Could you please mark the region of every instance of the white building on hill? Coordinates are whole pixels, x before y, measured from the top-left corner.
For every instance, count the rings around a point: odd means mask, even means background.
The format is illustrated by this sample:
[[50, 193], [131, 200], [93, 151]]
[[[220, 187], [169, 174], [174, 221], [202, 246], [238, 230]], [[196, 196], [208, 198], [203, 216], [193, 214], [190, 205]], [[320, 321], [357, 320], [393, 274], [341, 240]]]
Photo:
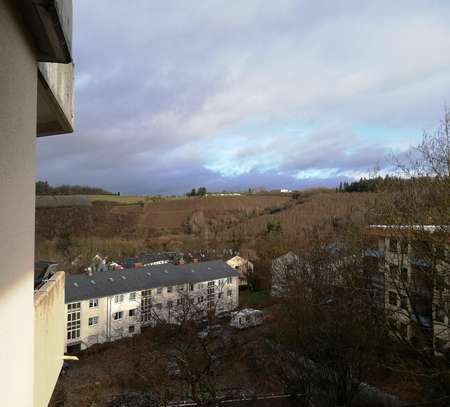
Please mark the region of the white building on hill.
[[142, 326], [154, 325], [160, 321], [175, 323], [182, 317], [204, 317], [208, 311], [218, 313], [234, 310], [238, 306], [239, 284], [239, 273], [222, 261], [211, 261], [200, 263], [177, 265], [169, 264], [107, 272], [98, 272], [93, 274], [71, 275], [66, 276], [66, 297], [67, 319], [66, 346], [67, 352], [82, 350], [97, 343], [101, 343], [140, 333]]
[[253, 274], [254, 268], [253, 263], [246, 259], [242, 257], [238, 256], [234, 256], [234, 257], [230, 259], [226, 262], [229, 266], [238, 271], [240, 275], [239, 280], [239, 285], [245, 287], [248, 285], [247, 278]]

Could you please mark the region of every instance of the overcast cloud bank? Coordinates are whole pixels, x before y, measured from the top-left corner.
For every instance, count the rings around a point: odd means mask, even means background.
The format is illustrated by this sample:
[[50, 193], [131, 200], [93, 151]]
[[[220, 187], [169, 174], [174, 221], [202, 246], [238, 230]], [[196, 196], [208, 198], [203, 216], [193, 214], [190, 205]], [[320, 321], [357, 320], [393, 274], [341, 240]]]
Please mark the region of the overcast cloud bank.
[[285, 187], [334, 186], [341, 180], [364, 175], [377, 164], [382, 169], [387, 165], [385, 157], [393, 152], [401, 154], [420, 139], [422, 132], [436, 125], [447, 100], [450, 81], [450, 7], [449, 1], [377, 1], [370, 5], [359, 2], [279, 0], [275, 2], [249, 0], [237, 3], [226, 1], [147, 1], [120, 2], [76, 0], [75, 7], [74, 56], [76, 67], [76, 132], [71, 135], [45, 138], [38, 141], [38, 177], [54, 184], [67, 183], [90, 184], [125, 193], [182, 193], [200, 185], [212, 190], [243, 189], [264, 185], [269, 188]]

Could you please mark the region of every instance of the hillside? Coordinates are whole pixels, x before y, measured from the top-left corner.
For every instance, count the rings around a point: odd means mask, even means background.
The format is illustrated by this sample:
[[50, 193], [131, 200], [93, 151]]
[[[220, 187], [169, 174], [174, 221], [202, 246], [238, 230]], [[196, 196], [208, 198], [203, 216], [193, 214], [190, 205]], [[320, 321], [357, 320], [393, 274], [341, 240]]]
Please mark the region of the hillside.
[[[111, 202], [93, 202], [88, 206], [36, 208], [36, 256], [66, 263], [69, 257], [75, 258], [78, 253], [87, 258], [96, 252], [100, 252], [116, 257], [124, 255], [133, 255], [143, 251], [169, 249], [185, 250], [217, 246], [227, 242], [217, 242], [216, 237], [218, 233], [253, 218], [275, 211], [281, 211], [293, 204], [290, 196], [265, 195], [169, 199], [124, 205]], [[65, 246], [71, 246], [69, 251]]]
[[86, 207], [71, 206], [58, 207], [36, 208], [36, 223], [37, 237], [45, 239], [52, 239], [69, 230], [72, 237], [121, 237], [126, 238], [143, 236], [146, 232], [156, 230], [169, 233], [183, 233], [193, 216], [201, 214], [205, 221], [218, 221], [228, 225], [239, 219], [259, 214], [270, 208], [281, 208], [289, 202], [290, 198], [286, 196], [232, 196], [228, 197], [188, 198], [172, 200], [163, 200], [135, 205], [114, 205], [109, 202], [98, 202]]

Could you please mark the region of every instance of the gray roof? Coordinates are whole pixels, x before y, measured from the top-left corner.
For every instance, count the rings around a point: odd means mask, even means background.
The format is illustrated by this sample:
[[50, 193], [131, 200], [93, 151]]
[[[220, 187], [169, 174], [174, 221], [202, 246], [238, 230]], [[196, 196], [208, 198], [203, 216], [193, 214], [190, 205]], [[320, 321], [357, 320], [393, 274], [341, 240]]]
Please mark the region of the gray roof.
[[65, 284], [65, 302], [68, 303], [94, 298], [98, 298], [123, 293], [136, 291], [160, 287], [173, 286], [188, 283], [195, 283], [230, 277], [239, 277], [239, 273], [229, 266], [222, 260], [179, 265], [168, 264], [151, 266], [142, 268], [134, 268], [115, 271], [97, 272], [90, 276], [88, 274], [66, 275]]

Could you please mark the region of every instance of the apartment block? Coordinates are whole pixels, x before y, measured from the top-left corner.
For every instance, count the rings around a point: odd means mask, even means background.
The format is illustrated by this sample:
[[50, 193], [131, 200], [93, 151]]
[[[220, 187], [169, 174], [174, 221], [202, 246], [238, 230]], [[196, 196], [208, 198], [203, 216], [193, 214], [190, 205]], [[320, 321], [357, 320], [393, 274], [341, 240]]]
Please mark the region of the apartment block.
[[83, 350], [93, 345], [139, 334], [144, 326], [153, 326], [161, 322], [178, 323], [181, 318], [198, 318], [206, 316], [208, 312], [219, 313], [233, 311], [239, 304], [239, 273], [222, 261], [211, 261], [207, 262], [177, 265], [169, 264], [157, 265], [146, 267], [66, 276], [66, 348], [69, 353]]
[[449, 262], [449, 231], [447, 226], [442, 227], [431, 225], [424, 226], [378, 225], [371, 225], [370, 234], [376, 238], [376, 247], [367, 254], [371, 259], [367, 268], [371, 272], [373, 294], [384, 308], [387, 317], [395, 324], [399, 334], [411, 341], [423, 341], [422, 346], [443, 349], [450, 347], [449, 305], [450, 301], [449, 279], [450, 275]]

